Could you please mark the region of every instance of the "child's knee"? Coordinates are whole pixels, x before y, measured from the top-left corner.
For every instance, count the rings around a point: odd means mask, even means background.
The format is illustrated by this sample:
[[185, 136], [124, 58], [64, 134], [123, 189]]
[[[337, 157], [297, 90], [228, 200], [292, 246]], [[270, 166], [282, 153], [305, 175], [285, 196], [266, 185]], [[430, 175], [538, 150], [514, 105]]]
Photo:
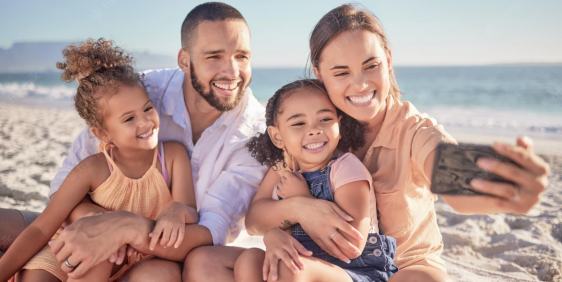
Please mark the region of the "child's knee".
[[265, 253], [263, 250], [256, 248], [250, 248], [252, 249], [245, 250], [238, 258], [235, 263], [234, 270], [234, 274], [237, 281], [243, 281], [250, 280], [246, 278], [248, 274], [254, 276], [258, 273], [261, 273], [265, 257]]

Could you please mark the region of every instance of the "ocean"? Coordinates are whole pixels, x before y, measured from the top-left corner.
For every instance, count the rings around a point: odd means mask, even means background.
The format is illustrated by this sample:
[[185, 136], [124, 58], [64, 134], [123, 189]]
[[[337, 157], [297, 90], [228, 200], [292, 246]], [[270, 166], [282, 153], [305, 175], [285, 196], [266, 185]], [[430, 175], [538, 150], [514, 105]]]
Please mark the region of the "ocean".
[[[409, 101], [422, 112], [426, 112], [447, 128], [453, 128], [478, 133], [525, 134], [549, 139], [562, 140], [562, 66], [515, 66], [423, 67], [395, 67], [398, 84], [402, 93], [403, 100]], [[75, 92], [76, 82], [68, 84], [60, 80], [60, 74], [55, 72], [40, 73], [0, 74], [0, 102], [31, 105], [45, 107], [55, 107], [72, 108], [72, 97]], [[299, 68], [271, 69], [253, 68], [253, 80], [250, 85], [254, 94], [264, 105], [274, 92], [283, 85], [304, 76], [304, 70]]]

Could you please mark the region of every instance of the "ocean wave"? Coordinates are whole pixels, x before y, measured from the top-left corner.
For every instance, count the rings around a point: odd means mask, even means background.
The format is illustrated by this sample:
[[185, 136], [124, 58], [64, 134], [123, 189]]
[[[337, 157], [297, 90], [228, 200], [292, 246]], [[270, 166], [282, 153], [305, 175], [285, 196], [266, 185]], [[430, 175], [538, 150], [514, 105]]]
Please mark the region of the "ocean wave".
[[562, 134], [562, 114], [544, 113], [530, 111], [516, 110], [508, 110], [478, 107], [467, 107], [455, 106], [453, 107], [433, 107], [420, 109], [420, 112], [426, 112], [430, 117], [435, 118], [437, 122], [447, 127], [448, 126], [460, 128], [477, 128], [506, 131], [510, 131], [548, 133]]
[[37, 85], [31, 81], [27, 83], [0, 83], [0, 96], [10, 96], [18, 98], [31, 98], [38, 97], [36, 98], [57, 99], [68, 99], [73, 97], [76, 93], [76, 89], [74, 88], [63, 86], [47, 86]]

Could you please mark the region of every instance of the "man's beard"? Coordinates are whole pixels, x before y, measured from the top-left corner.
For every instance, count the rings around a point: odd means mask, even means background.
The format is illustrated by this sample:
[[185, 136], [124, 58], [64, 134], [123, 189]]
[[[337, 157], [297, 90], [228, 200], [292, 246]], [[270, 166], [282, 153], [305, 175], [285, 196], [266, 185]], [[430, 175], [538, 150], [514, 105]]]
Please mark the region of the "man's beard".
[[[222, 112], [228, 111], [233, 109], [237, 106], [244, 95], [246, 88], [245, 80], [242, 79], [237, 93], [233, 102], [228, 103], [222, 102], [218, 95], [214, 91], [212, 87], [212, 83], [209, 83], [209, 92], [205, 93], [204, 86], [198, 79], [194, 69], [194, 66], [192, 62], [190, 62], [190, 71], [191, 83], [194, 89], [213, 107], [219, 111]], [[220, 79], [215, 81], [221, 81]], [[226, 79], [222, 81], [227, 81]]]

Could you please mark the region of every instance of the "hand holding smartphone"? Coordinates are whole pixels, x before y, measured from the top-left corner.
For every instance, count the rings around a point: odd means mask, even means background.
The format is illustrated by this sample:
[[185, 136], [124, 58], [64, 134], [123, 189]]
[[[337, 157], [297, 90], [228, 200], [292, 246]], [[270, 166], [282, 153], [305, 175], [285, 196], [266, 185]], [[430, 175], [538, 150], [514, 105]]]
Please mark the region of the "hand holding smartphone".
[[507, 163], [517, 164], [509, 159], [495, 152], [490, 146], [470, 144], [461, 144], [457, 145], [451, 144], [441, 144], [436, 148], [436, 153], [431, 184], [431, 191], [436, 194], [463, 195], [485, 195], [494, 196], [476, 191], [471, 188], [470, 183], [472, 180], [478, 178], [487, 180], [514, 184], [513, 183], [497, 175], [490, 173], [476, 165], [478, 159], [484, 157]]

